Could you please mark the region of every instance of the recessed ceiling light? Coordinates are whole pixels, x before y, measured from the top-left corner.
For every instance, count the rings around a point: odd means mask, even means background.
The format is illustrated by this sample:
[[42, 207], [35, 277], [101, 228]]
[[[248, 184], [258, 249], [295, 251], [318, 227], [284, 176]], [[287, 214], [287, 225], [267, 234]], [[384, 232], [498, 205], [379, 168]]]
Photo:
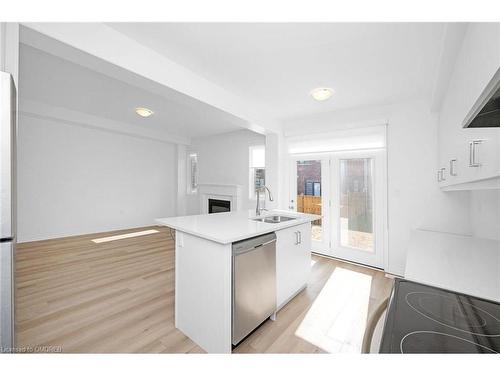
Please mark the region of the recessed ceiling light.
[[137, 107], [139, 108], [135, 108], [135, 112], [140, 116], [143, 117], [147, 117], [151, 116], [154, 112], [151, 110], [147, 108], [141, 107]]
[[333, 89], [329, 88], [319, 87], [321, 88], [316, 88], [311, 91], [310, 94], [315, 100], [319, 101], [323, 101], [329, 99], [333, 94]]

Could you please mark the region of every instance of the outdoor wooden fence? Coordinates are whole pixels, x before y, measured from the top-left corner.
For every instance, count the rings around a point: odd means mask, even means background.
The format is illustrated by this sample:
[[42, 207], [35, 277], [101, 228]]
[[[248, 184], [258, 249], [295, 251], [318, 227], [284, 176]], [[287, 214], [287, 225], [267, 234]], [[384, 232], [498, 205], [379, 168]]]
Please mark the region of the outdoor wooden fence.
[[[297, 196], [297, 211], [300, 212], [321, 215], [322, 209], [322, 200], [321, 196], [317, 196], [303, 195], [302, 194]], [[321, 220], [317, 220], [312, 223], [316, 225], [321, 225]]]

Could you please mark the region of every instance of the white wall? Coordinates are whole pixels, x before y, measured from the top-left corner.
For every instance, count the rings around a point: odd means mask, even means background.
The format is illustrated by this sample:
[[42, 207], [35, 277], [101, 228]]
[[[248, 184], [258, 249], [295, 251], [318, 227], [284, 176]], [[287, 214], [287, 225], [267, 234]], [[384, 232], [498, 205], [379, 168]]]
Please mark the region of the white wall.
[[415, 228], [425, 228], [449, 232], [471, 234], [471, 225], [469, 219], [469, 192], [444, 193], [439, 188], [435, 178], [438, 160], [437, 139], [437, 117], [430, 113], [428, 102], [421, 100], [414, 100], [393, 105], [379, 106], [333, 112], [287, 121], [284, 125], [284, 133], [290, 135], [326, 131], [334, 129], [373, 125], [387, 122], [388, 194], [388, 236], [389, 242], [388, 257], [385, 261], [387, 272], [403, 275], [406, 261], [406, 253], [411, 230]]
[[388, 192], [389, 248], [388, 271], [397, 274], [403, 275], [406, 261], [406, 253], [411, 229], [422, 228], [454, 233], [471, 234], [469, 215], [469, 192], [457, 192], [447, 193], [440, 190], [436, 180], [436, 173], [438, 162], [437, 129], [437, 117], [430, 114], [426, 103], [420, 103], [409, 103], [395, 108], [389, 118], [388, 137]]
[[176, 148], [173, 144], [130, 136], [39, 117], [21, 115], [19, 121], [18, 160], [18, 241], [21, 242], [150, 225], [154, 224], [154, 218], [176, 215], [177, 164]]
[[[231, 184], [242, 185], [242, 209], [254, 208], [255, 200], [249, 199], [249, 146], [254, 145], [263, 145], [267, 142], [265, 136], [248, 130], [241, 130], [208, 137], [197, 138], [193, 138], [192, 145], [188, 148], [187, 153], [198, 153], [199, 183]], [[188, 195], [187, 202], [187, 214], [200, 214], [199, 199], [197, 194], [193, 195]]]
[[4, 71], [5, 69], [5, 51], [6, 47], [5, 44], [6, 24], [5, 22], [0, 22], [0, 70]]
[[12, 75], [16, 88], [18, 87], [19, 67], [19, 24], [14, 22], [0, 22], [0, 70], [10, 73]]
[[500, 190], [479, 190], [471, 192], [470, 207], [470, 212], [474, 236], [492, 239], [500, 241]]

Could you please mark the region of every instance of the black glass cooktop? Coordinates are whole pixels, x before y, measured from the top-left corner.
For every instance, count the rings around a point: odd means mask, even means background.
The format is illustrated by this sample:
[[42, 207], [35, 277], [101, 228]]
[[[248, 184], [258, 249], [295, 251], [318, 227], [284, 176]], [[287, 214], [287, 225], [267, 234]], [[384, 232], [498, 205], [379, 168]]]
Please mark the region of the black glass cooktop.
[[500, 353], [500, 304], [482, 299], [400, 279], [396, 279], [387, 315], [380, 349], [380, 353]]

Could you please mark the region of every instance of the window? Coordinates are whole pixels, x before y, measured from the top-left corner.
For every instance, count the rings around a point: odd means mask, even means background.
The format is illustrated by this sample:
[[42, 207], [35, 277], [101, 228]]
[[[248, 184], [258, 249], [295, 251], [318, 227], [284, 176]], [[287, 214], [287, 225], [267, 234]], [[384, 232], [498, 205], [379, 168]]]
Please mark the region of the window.
[[190, 154], [188, 160], [188, 193], [189, 193], [193, 194], [197, 192], [198, 182], [198, 167], [197, 154]]
[[265, 145], [259, 145], [257, 146], [249, 146], [249, 165], [250, 169], [249, 178], [249, 195], [250, 199], [256, 199], [256, 189], [265, 185]]

